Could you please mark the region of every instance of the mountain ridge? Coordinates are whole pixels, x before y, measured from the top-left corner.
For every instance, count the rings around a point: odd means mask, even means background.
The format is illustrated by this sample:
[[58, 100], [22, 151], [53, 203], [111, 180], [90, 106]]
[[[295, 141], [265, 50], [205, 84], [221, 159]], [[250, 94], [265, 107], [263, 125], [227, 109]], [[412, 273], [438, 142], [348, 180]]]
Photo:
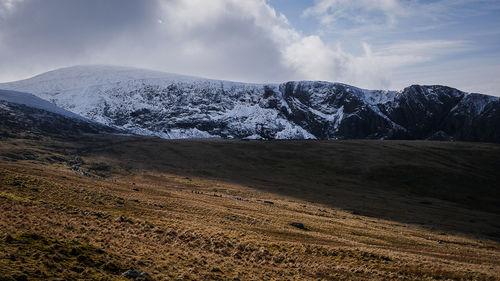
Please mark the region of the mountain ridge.
[[460, 91], [451, 87], [436, 85], [429, 86], [413, 85], [399, 91], [367, 90], [345, 84], [320, 81], [291, 81], [279, 84], [255, 84], [216, 80], [124, 67], [90, 65], [71, 67], [52, 71], [24, 80], [0, 84], [0, 88], [29, 92], [49, 101], [64, 109], [94, 121], [138, 134], [158, 136], [164, 138], [205, 138], [210, 137], [260, 139], [420, 139], [500, 142], [500, 99], [496, 97]]

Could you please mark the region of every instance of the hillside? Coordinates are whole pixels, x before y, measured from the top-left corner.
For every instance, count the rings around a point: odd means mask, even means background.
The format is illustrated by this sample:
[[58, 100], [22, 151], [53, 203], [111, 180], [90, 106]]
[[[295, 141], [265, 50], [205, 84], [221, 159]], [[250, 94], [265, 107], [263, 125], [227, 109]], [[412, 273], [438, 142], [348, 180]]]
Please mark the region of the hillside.
[[192, 138], [259, 139], [416, 139], [500, 142], [500, 98], [491, 96], [467, 93], [445, 86], [429, 86], [413, 85], [397, 92], [393, 91], [366, 90], [339, 83], [303, 81], [294, 81], [277, 84], [250, 84], [206, 79], [132, 68], [97, 65], [64, 68], [41, 74], [30, 79], [0, 84], [0, 88], [32, 93], [62, 108], [94, 121], [142, 135], [157, 136], [169, 139]]
[[1, 123], [2, 130], [9, 135], [0, 139], [0, 276], [7, 280], [29, 280], [86, 278], [97, 280], [126, 280], [121, 274], [132, 269], [147, 273], [146, 280], [311, 280], [329, 279], [352, 280], [386, 280], [390, 279], [425, 280], [459, 279], [492, 280], [500, 278], [500, 220], [498, 178], [500, 147], [496, 144], [405, 141], [283, 141], [169, 140], [147, 137], [80, 133], [47, 135], [42, 131], [32, 129], [20, 132], [9, 123]]

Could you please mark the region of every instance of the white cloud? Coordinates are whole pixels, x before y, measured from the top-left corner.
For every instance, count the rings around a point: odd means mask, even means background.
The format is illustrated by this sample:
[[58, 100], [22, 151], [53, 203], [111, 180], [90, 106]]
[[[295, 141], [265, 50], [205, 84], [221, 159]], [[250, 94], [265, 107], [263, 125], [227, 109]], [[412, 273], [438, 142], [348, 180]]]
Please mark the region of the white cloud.
[[355, 32], [358, 33], [384, 30], [388, 28], [393, 28], [402, 22], [411, 23], [407, 28], [424, 31], [445, 25], [451, 21], [455, 21], [461, 18], [469, 18], [472, 16], [479, 16], [500, 9], [500, 3], [496, 0], [437, 0], [433, 1], [411, 0], [315, 0], [314, 5], [302, 12], [303, 16], [317, 19], [323, 29], [343, 33]]
[[401, 41], [397, 43], [380, 49], [378, 53], [388, 53], [398, 55], [412, 54], [420, 57], [424, 60], [429, 60], [436, 56], [441, 55], [445, 53], [450, 53], [465, 49], [470, 48], [469, 42], [462, 40], [425, 40], [423, 41]]
[[[370, 88], [390, 88], [391, 72], [392, 68], [424, 60], [417, 55], [408, 54], [369, 52], [361, 56], [357, 56], [343, 50], [340, 45], [334, 46], [327, 44], [317, 35], [304, 36], [292, 27], [284, 16], [278, 13], [264, 0], [241, 1], [235, 0], [214, 0], [210, 1], [192, 0], [163, 1], [161, 18], [165, 22], [152, 39], [145, 40], [153, 42], [157, 46], [147, 46], [151, 56], [145, 58], [142, 43], [134, 49], [138, 54], [130, 56], [131, 52], [127, 50], [129, 57], [140, 59], [132, 64], [175, 72], [182, 72], [201, 76], [251, 82], [280, 82], [286, 80], [322, 80], [343, 82]], [[112, 57], [112, 53], [116, 53], [116, 45], [112, 45], [102, 58]], [[129, 44], [128, 33], [123, 41], [118, 41], [117, 45]], [[430, 43], [429, 48], [437, 47]], [[365, 50], [370, 48], [365, 43]]]
[[12, 12], [18, 2], [22, 2], [24, 0], [0, 0], [0, 20], [5, 17], [9, 15], [8, 14]]
[[314, 5], [304, 11], [303, 16], [314, 16], [319, 18], [322, 25], [334, 28], [338, 27], [347, 28], [354, 28], [359, 25], [391, 25], [396, 23], [398, 17], [406, 14], [405, 7], [397, 0], [359, 0], [355, 1], [349, 0], [316, 0]]
[[[343, 50], [340, 43], [333, 45], [326, 42], [318, 35], [304, 35], [292, 27], [287, 18], [271, 7], [266, 0], [163, 0], [128, 2], [128, 9], [118, 0], [106, 7], [109, 11], [101, 11], [101, 0], [87, 0], [75, 8], [66, 0], [53, 0], [51, 6], [41, 1], [1, 0], [2, 5], [10, 9], [4, 25], [0, 25], [0, 35], [4, 36], [0, 44], [0, 80], [18, 78], [54, 68], [76, 64], [99, 63], [134, 66], [219, 79], [252, 82], [281, 82], [287, 80], [322, 80], [343, 82], [367, 88], [390, 88], [392, 71], [398, 67], [428, 61], [461, 46], [464, 42], [436, 41], [404, 42], [376, 48], [367, 43], [359, 42], [365, 53], [359, 55]], [[396, 0], [362, 1], [364, 7], [381, 9], [387, 19], [403, 13]], [[348, 5], [346, 0], [316, 1], [316, 5], [326, 5], [327, 9], [333, 5]], [[85, 17], [80, 16], [82, 8], [87, 8]], [[40, 15], [35, 23], [32, 12]], [[320, 10], [314, 8], [310, 13]], [[18, 5], [20, 9], [12, 9]]]
[[338, 80], [342, 78], [347, 70], [345, 66], [349, 64], [349, 57], [339, 50], [334, 50], [325, 45], [323, 41], [317, 36], [309, 36], [307, 37], [303, 37], [284, 47], [283, 56], [283, 60], [285, 65], [294, 71], [297, 79], [331, 80], [334, 76]]
[[[454, 42], [440, 41], [424, 42], [404, 42], [373, 51], [368, 44], [364, 43], [365, 54], [360, 56], [344, 51], [340, 45], [333, 46], [326, 43], [317, 35], [304, 36], [292, 27], [285, 16], [278, 13], [264, 0], [241, 1], [235, 0], [213, 0], [209, 1], [195, 0], [162, 1], [162, 18], [164, 23], [154, 36], [159, 37], [148, 41], [155, 41], [158, 49], [151, 51], [149, 57], [139, 54], [130, 57], [141, 58], [132, 64], [175, 72], [182, 72], [201, 76], [251, 82], [269, 82], [289, 80], [322, 80], [343, 82], [369, 88], [390, 88], [393, 69], [402, 66], [427, 61], [453, 47]], [[114, 44], [104, 56], [109, 58], [111, 53], [117, 53]], [[141, 45], [134, 49], [140, 53], [145, 53]], [[388, 0], [385, 7], [392, 7]], [[120, 46], [126, 43], [117, 41]], [[128, 41], [128, 33], [124, 41]], [[151, 45], [148, 50], [154, 49]]]

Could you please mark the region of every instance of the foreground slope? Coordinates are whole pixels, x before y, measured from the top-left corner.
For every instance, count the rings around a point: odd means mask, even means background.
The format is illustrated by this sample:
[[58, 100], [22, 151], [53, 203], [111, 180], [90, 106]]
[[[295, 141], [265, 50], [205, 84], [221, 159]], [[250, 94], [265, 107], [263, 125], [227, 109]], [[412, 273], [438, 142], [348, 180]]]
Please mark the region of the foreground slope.
[[498, 97], [466, 93], [444, 86], [425, 86], [413, 85], [399, 92], [387, 91], [365, 90], [339, 83], [319, 82], [288, 82], [280, 84], [249, 84], [205, 79], [131, 68], [91, 65], [59, 69], [17, 82], [0, 84], [0, 88], [30, 92], [63, 108], [101, 123], [129, 130], [138, 134], [159, 136], [165, 138], [220, 137], [224, 138], [279, 139], [419, 139], [479, 141], [500, 142], [500, 101]]
[[[0, 138], [0, 276], [6, 280], [59, 279], [126, 280], [122, 273], [132, 269], [149, 274], [143, 279], [166, 280], [384, 280], [396, 279], [417, 280], [495, 280], [500, 278], [500, 219], [498, 181], [500, 147], [496, 144], [399, 141], [288, 141], [273, 142], [194, 140], [172, 141], [146, 137], [84, 134], [48, 136], [35, 126], [21, 132], [10, 123], [1, 123], [2, 129], [9, 136]], [[302, 223], [305, 229], [294, 227], [291, 223]]]

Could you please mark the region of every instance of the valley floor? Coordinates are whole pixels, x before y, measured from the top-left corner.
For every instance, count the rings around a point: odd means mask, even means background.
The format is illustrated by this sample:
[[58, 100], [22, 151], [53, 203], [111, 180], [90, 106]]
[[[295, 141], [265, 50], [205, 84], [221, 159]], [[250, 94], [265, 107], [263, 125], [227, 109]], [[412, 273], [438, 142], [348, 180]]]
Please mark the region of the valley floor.
[[[87, 136], [73, 139], [43, 138], [5, 138], [0, 141], [0, 280], [126, 280], [122, 273], [131, 269], [148, 273], [141, 279], [167, 280], [500, 280], [500, 223], [498, 177], [500, 146], [492, 144], [358, 141], [324, 142], [290, 141], [283, 142], [169, 141], [151, 138], [116, 136]], [[306, 229], [295, 227], [291, 223], [302, 223]]]

